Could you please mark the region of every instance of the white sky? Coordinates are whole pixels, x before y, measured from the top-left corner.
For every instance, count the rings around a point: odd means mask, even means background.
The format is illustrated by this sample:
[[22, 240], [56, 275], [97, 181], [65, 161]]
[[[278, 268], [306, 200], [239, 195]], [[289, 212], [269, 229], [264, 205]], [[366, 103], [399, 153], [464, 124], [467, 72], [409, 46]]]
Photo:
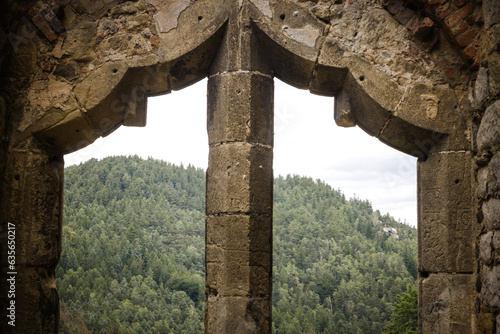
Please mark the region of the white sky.
[[[296, 89], [275, 79], [275, 127], [274, 176], [294, 174], [323, 180], [334, 188], [339, 189], [349, 198], [355, 195], [361, 199], [369, 199], [374, 209], [384, 214], [388, 212], [394, 217], [415, 227], [417, 222], [416, 195], [416, 159], [390, 148], [364, 132], [358, 128], [343, 128], [336, 126], [333, 117], [334, 98], [316, 96], [306, 91]], [[110, 135], [79, 151], [65, 156], [66, 167], [94, 158], [100, 159], [112, 155], [137, 155], [144, 158], [152, 157], [178, 164], [190, 164], [206, 169], [208, 161], [208, 141], [206, 129], [206, 79], [184, 89], [164, 96], [148, 98], [147, 126], [143, 128], [121, 127]]]

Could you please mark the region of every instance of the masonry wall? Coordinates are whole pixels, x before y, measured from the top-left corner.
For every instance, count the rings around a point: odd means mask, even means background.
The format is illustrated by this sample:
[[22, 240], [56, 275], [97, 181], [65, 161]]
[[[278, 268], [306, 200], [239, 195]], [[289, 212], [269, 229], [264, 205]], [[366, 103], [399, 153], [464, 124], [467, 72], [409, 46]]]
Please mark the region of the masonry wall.
[[481, 60], [478, 73], [470, 89], [470, 97], [473, 109], [472, 114], [476, 131], [474, 141], [476, 173], [478, 187], [477, 192], [477, 205], [479, 209], [477, 220], [481, 227], [481, 233], [478, 238], [479, 259], [477, 269], [480, 274], [476, 285], [478, 294], [475, 303], [478, 316], [478, 328], [481, 333], [500, 333], [500, 2], [493, 0], [484, 0], [483, 5], [483, 11], [485, 22], [480, 45]]

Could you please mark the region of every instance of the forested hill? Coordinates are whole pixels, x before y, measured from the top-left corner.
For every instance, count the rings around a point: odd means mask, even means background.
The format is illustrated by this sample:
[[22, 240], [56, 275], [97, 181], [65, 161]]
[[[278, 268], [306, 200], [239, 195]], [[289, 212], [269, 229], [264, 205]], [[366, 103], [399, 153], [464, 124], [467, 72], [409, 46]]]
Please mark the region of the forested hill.
[[[57, 283], [61, 299], [61, 333], [203, 333], [204, 265], [204, 220], [205, 174], [201, 169], [174, 165], [153, 159], [143, 160], [137, 157], [111, 157], [98, 161], [94, 159], [80, 165], [67, 168], [65, 175], [65, 197], [62, 257], [57, 272]], [[275, 179], [274, 241], [273, 333], [382, 333], [384, 325], [388, 322], [396, 295], [406, 291], [407, 284], [414, 284], [417, 273], [416, 230], [374, 210], [369, 202], [356, 199], [346, 200], [344, 195], [323, 182], [296, 176]], [[397, 228], [399, 239], [389, 236], [382, 228]]]

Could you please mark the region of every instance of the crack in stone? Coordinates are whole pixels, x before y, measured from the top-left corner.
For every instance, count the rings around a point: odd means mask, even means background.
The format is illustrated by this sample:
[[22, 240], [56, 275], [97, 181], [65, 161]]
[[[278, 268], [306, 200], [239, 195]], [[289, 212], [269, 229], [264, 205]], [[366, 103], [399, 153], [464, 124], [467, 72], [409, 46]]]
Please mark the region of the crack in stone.
[[315, 60], [315, 64], [313, 68], [311, 77], [308, 84], [308, 88], [309, 92], [311, 90], [314, 79], [317, 75], [319, 66], [319, 60], [322, 54], [325, 43], [326, 45], [326, 40], [330, 31], [331, 27], [332, 26], [328, 24], [327, 26], [326, 24], [326, 31], [324, 31], [324, 35], [319, 38], [323, 37], [324, 38], [319, 48], [318, 47], [318, 52]]
[[271, 217], [271, 215], [267, 213], [263, 213], [248, 211], [225, 211], [221, 212], [212, 212], [207, 214], [206, 216], [220, 217], [227, 216], [238, 216], [242, 215], [252, 217], [252, 216], [256, 216]]
[[230, 216], [234, 216], [238, 215], [243, 216], [251, 216], [268, 217], [272, 217], [272, 215], [271, 214], [261, 213], [249, 213], [241, 211], [228, 212], [230, 211], [222, 211], [224, 212], [212, 213], [206, 215], [207, 217], [211, 216], [215, 217]]
[[394, 109], [393, 115], [396, 116], [397, 116], [398, 112], [398, 110], [401, 105], [406, 99], [408, 96], [412, 86], [412, 81], [410, 81], [406, 87], [402, 97], [401, 98], [398, 102]]
[[246, 142], [238, 141], [234, 140], [236, 141], [225, 141], [214, 143], [209, 145], [210, 148], [213, 148], [218, 147], [224, 145], [229, 145], [242, 144], [238, 146], [247, 146], [245, 145], [256, 146], [262, 148], [269, 149], [273, 150], [273, 146], [271, 145], [263, 144], [258, 142], [250, 141]]
[[459, 154], [468, 153], [471, 151], [461, 150], [455, 150], [457, 151], [451, 150], [445, 150], [447, 151], [441, 151], [436, 153], [439, 154]]
[[389, 124], [390, 122], [393, 118], [392, 114], [385, 123], [384, 125], [375, 137], [378, 138], [381, 136]]
[[[215, 243], [207, 243], [207, 246], [211, 246], [221, 250], [224, 251], [233, 251], [248, 253], [254, 253], [252, 254], [258, 253], [271, 254], [271, 250], [248, 249], [229, 248], [225, 248]], [[264, 269], [266, 269], [262, 267], [263, 266], [251, 264], [253, 265], [247, 265], [250, 267], [254, 266], [257, 267], [261, 267]], [[221, 262], [215, 261], [207, 261], [207, 263], [219, 263]]]
[[228, 76], [236, 74], [247, 74], [260, 76], [265, 77], [271, 79], [275, 79], [271, 75], [263, 73], [262, 72], [253, 70], [253, 71], [238, 69], [240, 70], [232, 71], [219, 72], [208, 76], [209, 79], [213, 78], [217, 76]]

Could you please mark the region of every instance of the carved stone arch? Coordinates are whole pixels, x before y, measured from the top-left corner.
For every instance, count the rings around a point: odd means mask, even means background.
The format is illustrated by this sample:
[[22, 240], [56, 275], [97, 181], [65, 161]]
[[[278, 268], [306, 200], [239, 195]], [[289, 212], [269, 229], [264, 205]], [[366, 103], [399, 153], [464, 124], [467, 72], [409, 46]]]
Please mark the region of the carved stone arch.
[[[355, 45], [351, 48], [344, 46], [345, 38], [335, 28], [326, 24], [300, 6], [277, 0], [266, 6], [254, 0], [258, 12], [252, 22], [263, 48], [273, 55], [269, 60], [273, 75], [298, 88], [309, 89], [312, 93], [336, 97], [335, 118], [339, 125], [350, 126], [357, 125], [386, 144], [403, 152], [418, 157], [419, 275], [419, 331], [425, 333], [452, 332], [469, 333], [474, 323], [474, 283], [476, 278], [473, 261], [478, 229], [472, 222], [473, 207], [472, 165], [469, 123], [464, 112], [467, 107], [466, 92], [463, 87], [453, 88], [427, 66], [426, 60], [414, 66], [405, 80], [397, 76], [397, 63], [381, 67], [362, 49], [371, 45]], [[388, 38], [388, 28], [403, 34], [407, 31], [387, 12], [378, 7], [364, 12], [365, 16], [377, 16], [371, 40]], [[413, 45], [396, 40], [391, 51], [406, 54]], [[439, 310], [434, 307], [438, 293], [446, 306]], [[340, 16], [338, 25], [349, 24], [350, 18], [348, 13], [344, 18]], [[358, 21], [363, 22], [363, 16], [357, 16]]]
[[[376, 137], [384, 143], [405, 153], [422, 158], [428, 155], [432, 147], [448, 137], [446, 146], [457, 148], [466, 146], [466, 122], [458, 107], [465, 95], [463, 91], [456, 92], [446, 84], [433, 84], [422, 76], [405, 85], [400, 84], [385, 71], [369, 61], [362, 52], [357, 53], [342, 46], [342, 38], [330, 32], [331, 27], [317, 18], [306, 7], [278, 1], [271, 1], [269, 7], [259, 7], [260, 15], [253, 22], [263, 49], [273, 55], [269, 59], [274, 75], [287, 83], [300, 89], [309, 89], [311, 93], [328, 96], [335, 96], [335, 118], [339, 126], [352, 126], [357, 125], [370, 135]], [[392, 21], [392, 25], [399, 25], [384, 9], [373, 9], [385, 18], [378, 23]], [[375, 26], [374, 30], [379, 30], [383, 33], [386, 29]], [[401, 45], [399, 50], [405, 50], [407, 46]]]
[[[72, 89], [71, 98], [77, 101], [77, 109], [61, 114], [57, 112], [46, 112], [44, 116], [33, 128], [32, 132], [34, 137], [48, 144], [61, 154], [71, 153], [92, 143], [99, 137], [108, 135], [122, 125], [129, 126], [146, 126], [147, 97], [169, 93], [173, 90], [179, 90], [208, 76], [209, 71], [224, 32], [226, 18], [223, 14], [210, 21], [210, 28], [198, 33], [199, 26], [194, 32], [192, 24], [184, 24], [170, 35], [160, 39], [161, 50], [160, 57], [154, 54], [105, 63]], [[187, 40], [182, 39], [182, 35], [195, 37]], [[179, 46], [179, 41], [187, 42]], [[200, 11], [195, 8], [194, 13]]]

